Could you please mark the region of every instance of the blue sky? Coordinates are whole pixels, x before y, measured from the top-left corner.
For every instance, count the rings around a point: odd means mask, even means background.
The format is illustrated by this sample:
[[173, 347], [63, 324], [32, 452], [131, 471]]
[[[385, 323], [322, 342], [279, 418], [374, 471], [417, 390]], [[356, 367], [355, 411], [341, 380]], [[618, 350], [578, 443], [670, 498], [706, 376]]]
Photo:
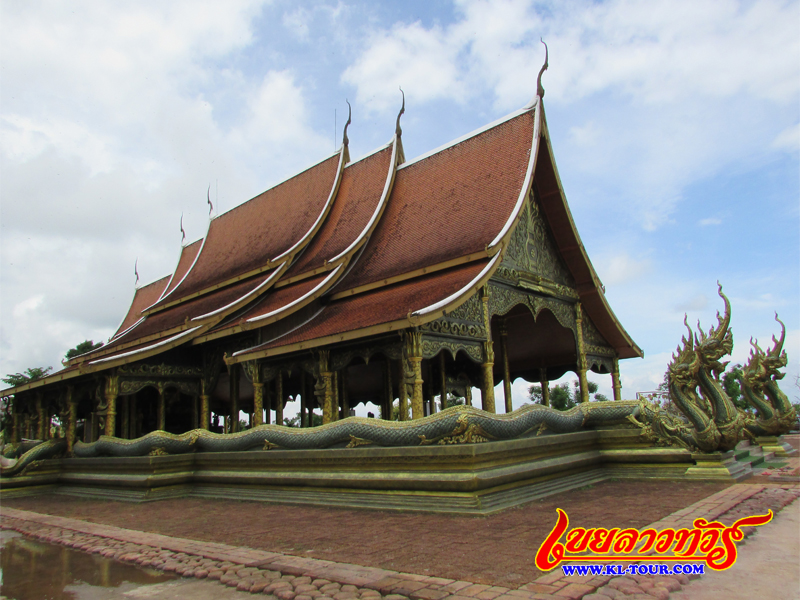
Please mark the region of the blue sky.
[[[66, 350], [84, 339], [106, 340], [124, 315], [133, 293], [135, 259], [144, 283], [169, 273], [178, 257], [181, 213], [190, 240], [203, 236], [207, 223], [205, 194], [209, 183], [220, 210], [227, 210], [333, 152], [340, 140], [348, 98], [352, 104], [351, 153], [355, 158], [390, 140], [400, 102], [399, 85], [407, 92], [403, 139], [407, 158], [419, 155], [525, 105], [535, 93], [536, 75], [545, 57], [540, 36], [550, 44], [550, 68], [544, 76], [546, 112], [560, 174], [578, 229], [617, 315], [647, 357], [621, 363], [624, 397], [656, 387], [683, 332], [683, 314], [710, 327], [721, 304], [714, 283], [720, 279], [733, 304], [734, 362], [746, 359], [751, 335], [766, 343], [779, 326], [772, 320], [776, 309], [786, 324], [790, 365], [783, 389], [796, 401], [800, 328], [800, 10], [799, 2], [670, 1], [548, 2], [252, 2], [3, 3], [0, 7], [0, 222], [2, 251], [0, 277], [0, 373], [18, 372], [29, 366], [57, 365]], [[515, 384], [515, 406], [523, 401], [524, 382]], [[595, 376], [603, 391], [610, 393], [607, 377]]]

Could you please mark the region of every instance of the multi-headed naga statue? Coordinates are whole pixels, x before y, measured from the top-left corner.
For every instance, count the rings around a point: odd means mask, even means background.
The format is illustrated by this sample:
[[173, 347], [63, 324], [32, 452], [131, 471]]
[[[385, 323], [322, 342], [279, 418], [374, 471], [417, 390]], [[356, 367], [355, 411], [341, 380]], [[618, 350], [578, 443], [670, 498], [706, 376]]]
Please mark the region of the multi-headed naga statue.
[[693, 333], [685, 319], [688, 335], [683, 337], [668, 367], [669, 395], [682, 415], [668, 412], [646, 400], [640, 403], [639, 418], [629, 418], [642, 427], [644, 434], [659, 443], [676, 444], [692, 449], [707, 452], [732, 450], [745, 436], [752, 438], [761, 435], [780, 435], [789, 431], [797, 415], [776, 383], [784, 375], [778, 371], [787, 364], [786, 353], [781, 351], [785, 335], [784, 327], [779, 341], [773, 337], [774, 348], [765, 354], [755, 343], [750, 360], [740, 381], [746, 399], [758, 412], [757, 418], [737, 408], [724, 390], [720, 378], [728, 363], [719, 361], [725, 356], [730, 354], [733, 348], [733, 337], [730, 329], [731, 313], [730, 303], [719, 284], [719, 294], [725, 305], [724, 315], [717, 314], [717, 325], [705, 333], [698, 323], [699, 335]]
[[781, 338], [772, 337], [773, 347], [765, 353], [751, 338], [752, 347], [748, 362], [738, 378], [744, 398], [757, 411], [757, 418], [750, 417], [746, 423], [746, 432], [752, 436], [775, 436], [788, 433], [796, 421], [798, 415], [786, 396], [780, 389], [777, 382], [786, 375], [779, 370], [786, 367], [788, 361], [783, 345], [785, 338], [785, 326], [775, 313], [775, 319], [781, 326]]

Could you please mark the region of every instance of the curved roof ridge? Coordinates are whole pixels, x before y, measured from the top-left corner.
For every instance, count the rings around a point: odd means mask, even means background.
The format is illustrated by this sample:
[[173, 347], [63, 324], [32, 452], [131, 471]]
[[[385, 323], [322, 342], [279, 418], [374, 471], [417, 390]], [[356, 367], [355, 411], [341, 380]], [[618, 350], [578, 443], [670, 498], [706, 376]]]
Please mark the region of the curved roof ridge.
[[175, 287], [177, 287], [188, 272], [196, 259], [202, 246], [205, 236], [187, 244], [182, 244], [178, 259], [169, 280], [167, 285], [158, 299], [155, 304], [171, 292], [171, 286], [180, 267], [185, 254], [192, 250], [186, 250], [191, 248], [196, 244], [200, 244], [191, 262], [185, 272], [181, 274], [180, 281], [177, 282]]
[[[309, 168], [210, 220], [208, 231], [193, 263], [180, 282], [156, 304], [148, 309], [148, 313], [161, 311], [171, 306], [214, 291], [273, 268], [283, 259], [291, 262], [291, 258], [308, 243], [324, 221], [336, 195], [344, 164], [345, 146], [340, 146], [338, 151]], [[238, 237], [220, 234], [219, 227], [227, 227], [221, 224], [223, 220], [237, 214], [233, 211], [253, 209], [257, 204], [250, 204], [257, 200], [277, 202], [281, 199], [266, 195], [291, 182], [297, 183], [297, 178], [305, 174], [309, 176], [312, 170], [325, 168], [326, 163], [338, 156], [339, 160], [333, 173], [333, 182], [315, 219], [309, 228], [287, 249], [276, 256], [271, 257], [268, 247], [262, 250], [263, 256], [259, 257], [257, 252], [248, 259], [259, 265], [239, 273], [230, 272], [215, 276], [213, 272], [230, 263], [216, 256], [207, 259], [205, 269], [212, 271], [207, 274], [197, 275], [201, 262], [205, 260], [209, 252], [209, 244], [215, 244], [215, 252], [221, 252], [219, 246], [227, 241]], [[199, 281], [188, 283], [193, 276]], [[239, 214], [240, 219], [245, 215]]]
[[[147, 288], [154, 286], [162, 281], [171, 278], [168, 274], [147, 284], [135, 288], [134, 296], [129, 307], [128, 311], [120, 322], [116, 329], [114, 334], [109, 338], [109, 342], [123, 335], [137, 325], [143, 318], [141, 315], [144, 309], [141, 309], [135, 314], [140, 318], [123, 330], [123, 326], [132, 314], [132, 312], [135, 308], [137, 297], [146, 293]], [[73, 358], [79, 358], [84, 355], [80, 355]], [[165, 282], [165, 289], [169, 282]], [[159, 294], [163, 293], [163, 289], [160, 293]]]

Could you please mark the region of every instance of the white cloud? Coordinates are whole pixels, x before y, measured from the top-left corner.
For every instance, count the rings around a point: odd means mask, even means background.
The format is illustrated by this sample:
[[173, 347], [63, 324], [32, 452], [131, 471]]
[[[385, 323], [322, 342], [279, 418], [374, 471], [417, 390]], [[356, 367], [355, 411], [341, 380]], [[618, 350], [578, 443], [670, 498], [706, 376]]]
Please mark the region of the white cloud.
[[649, 259], [636, 259], [632, 257], [627, 253], [621, 253], [597, 262], [595, 266], [603, 282], [608, 285], [617, 285], [639, 279], [651, 270], [651, 263]]
[[714, 226], [722, 224], [722, 219], [715, 217], [711, 217], [702, 219], [697, 223], [701, 226]]
[[772, 146], [777, 149], [796, 152], [796, 151], [800, 150], [800, 123], [787, 128], [777, 135], [773, 141]]

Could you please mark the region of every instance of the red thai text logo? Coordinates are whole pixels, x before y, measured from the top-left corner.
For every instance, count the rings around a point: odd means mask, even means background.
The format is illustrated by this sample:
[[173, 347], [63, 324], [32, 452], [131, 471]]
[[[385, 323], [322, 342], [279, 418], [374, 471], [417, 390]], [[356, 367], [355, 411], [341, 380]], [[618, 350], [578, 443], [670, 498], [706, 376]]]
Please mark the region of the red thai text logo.
[[[734, 565], [737, 557], [736, 543], [744, 538], [743, 527], [764, 525], [772, 520], [773, 514], [771, 510], [766, 514], [740, 518], [730, 527], [716, 521], [709, 522], [702, 518], [694, 519], [692, 529], [676, 529], [669, 528], [659, 531], [652, 528], [641, 530], [634, 529], [574, 528], [568, 532], [569, 519], [565, 511], [557, 508], [558, 518], [556, 524], [539, 548], [535, 558], [535, 565], [542, 571], [550, 571], [563, 562], [598, 562], [611, 561], [618, 562], [628, 560], [637, 562], [702, 561], [713, 570], [724, 570]], [[564, 542], [559, 541], [566, 534]]]

